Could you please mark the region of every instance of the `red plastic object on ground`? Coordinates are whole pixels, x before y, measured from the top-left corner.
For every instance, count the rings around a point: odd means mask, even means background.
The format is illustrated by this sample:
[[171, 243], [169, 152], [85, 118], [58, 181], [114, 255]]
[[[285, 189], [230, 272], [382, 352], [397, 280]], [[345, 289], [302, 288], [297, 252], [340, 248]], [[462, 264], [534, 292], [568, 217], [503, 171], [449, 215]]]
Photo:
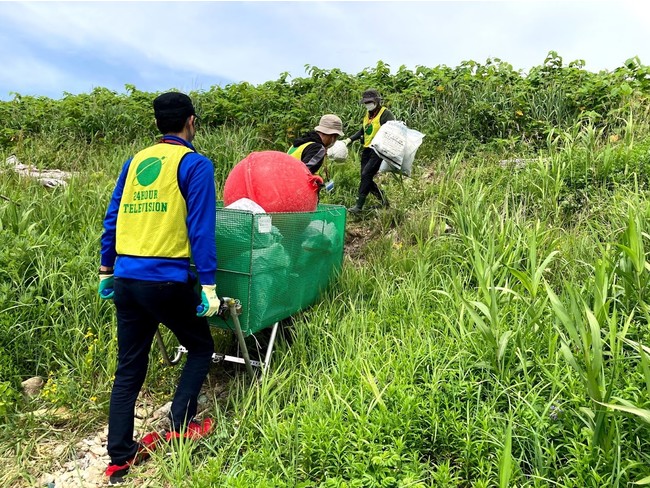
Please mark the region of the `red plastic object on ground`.
[[283, 212], [308, 212], [316, 210], [318, 201], [318, 191], [323, 182], [322, 178], [316, 175], [312, 175], [304, 163], [290, 155], [277, 151], [262, 151], [252, 153], [235, 165], [225, 182], [223, 199], [225, 207], [242, 198], [247, 198], [257, 203], [268, 213]]

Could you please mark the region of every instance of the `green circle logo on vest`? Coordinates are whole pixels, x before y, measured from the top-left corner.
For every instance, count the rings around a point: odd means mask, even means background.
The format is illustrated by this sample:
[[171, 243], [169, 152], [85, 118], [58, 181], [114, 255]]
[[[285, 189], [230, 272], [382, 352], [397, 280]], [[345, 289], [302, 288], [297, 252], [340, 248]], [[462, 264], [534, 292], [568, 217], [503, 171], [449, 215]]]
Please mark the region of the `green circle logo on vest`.
[[370, 124], [366, 127], [365, 134], [367, 135], [371, 135], [373, 131], [373, 127], [372, 124]]
[[136, 178], [139, 184], [143, 186], [147, 186], [153, 183], [157, 179], [160, 174], [164, 158], [150, 157], [141, 162], [138, 166], [136, 172]]

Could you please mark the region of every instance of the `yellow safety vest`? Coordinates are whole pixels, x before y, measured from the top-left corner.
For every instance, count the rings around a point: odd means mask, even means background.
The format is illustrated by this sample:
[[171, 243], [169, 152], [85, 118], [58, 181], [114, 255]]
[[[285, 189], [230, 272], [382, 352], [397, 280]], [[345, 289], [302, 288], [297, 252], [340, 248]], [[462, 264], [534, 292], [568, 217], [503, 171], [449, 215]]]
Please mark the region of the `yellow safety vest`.
[[377, 133], [381, 125], [380, 122], [381, 117], [386, 108], [382, 106], [379, 111], [375, 117], [371, 121], [369, 117], [369, 112], [366, 112], [363, 122], [364, 136], [364, 146], [365, 148], [369, 147], [372, 140]]
[[297, 147], [293, 146], [288, 150], [287, 154], [291, 155], [299, 160], [301, 160], [304, 150], [310, 145], [315, 143], [311, 141], [303, 144]]
[[151, 257], [190, 258], [190, 247], [186, 222], [187, 214], [186, 202], [180, 190], [177, 176], [179, 164], [185, 155], [194, 151], [183, 145], [160, 143], [138, 152], [130, 163], [118, 212], [116, 228], [116, 252], [121, 255]]

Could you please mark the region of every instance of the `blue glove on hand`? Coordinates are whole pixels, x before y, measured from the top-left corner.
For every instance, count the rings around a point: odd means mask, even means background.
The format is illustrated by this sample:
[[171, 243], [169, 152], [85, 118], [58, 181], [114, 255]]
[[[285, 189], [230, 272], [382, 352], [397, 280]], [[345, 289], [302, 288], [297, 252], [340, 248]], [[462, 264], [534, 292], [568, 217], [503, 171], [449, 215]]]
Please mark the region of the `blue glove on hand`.
[[114, 293], [114, 278], [112, 272], [99, 272], [99, 282], [98, 293], [101, 298], [106, 300], [113, 299]]
[[218, 312], [220, 307], [220, 300], [217, 295], [216, 290], [216, 285], [202, 285], [201, 298], [201, 304], [197, 308], [197, 317], [211, 316]]

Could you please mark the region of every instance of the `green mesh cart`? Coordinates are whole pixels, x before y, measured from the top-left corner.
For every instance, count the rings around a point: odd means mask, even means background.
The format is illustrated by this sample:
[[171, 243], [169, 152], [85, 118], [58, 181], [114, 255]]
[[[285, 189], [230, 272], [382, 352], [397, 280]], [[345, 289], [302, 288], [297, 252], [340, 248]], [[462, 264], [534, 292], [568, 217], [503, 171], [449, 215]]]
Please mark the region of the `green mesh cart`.
[[[231, 313], [208, 318], [211, 326], [232, 331], [238, 337], [239, 355], [233, 356], [215, 353], [215, 359], [245, 364], [250, 374], [253, 366], [267, 370], [270, 361], [279, 321], [313, 304], [336, 276], [342, 266], [346, 211], [344, 206], [319, 204], [314, 212], [254, 214], [246, 211], [223, 208], [220, 202], [216, 217], [216, 237], [218, 268], [216, 275], [218, 296], [231, 297], [227, 302]], [[259, 361], [250, 360], [244, 338], [272, 326], [272, 328], [264, 359]], [[185, 352], [181, 346], [174, 362]]]

